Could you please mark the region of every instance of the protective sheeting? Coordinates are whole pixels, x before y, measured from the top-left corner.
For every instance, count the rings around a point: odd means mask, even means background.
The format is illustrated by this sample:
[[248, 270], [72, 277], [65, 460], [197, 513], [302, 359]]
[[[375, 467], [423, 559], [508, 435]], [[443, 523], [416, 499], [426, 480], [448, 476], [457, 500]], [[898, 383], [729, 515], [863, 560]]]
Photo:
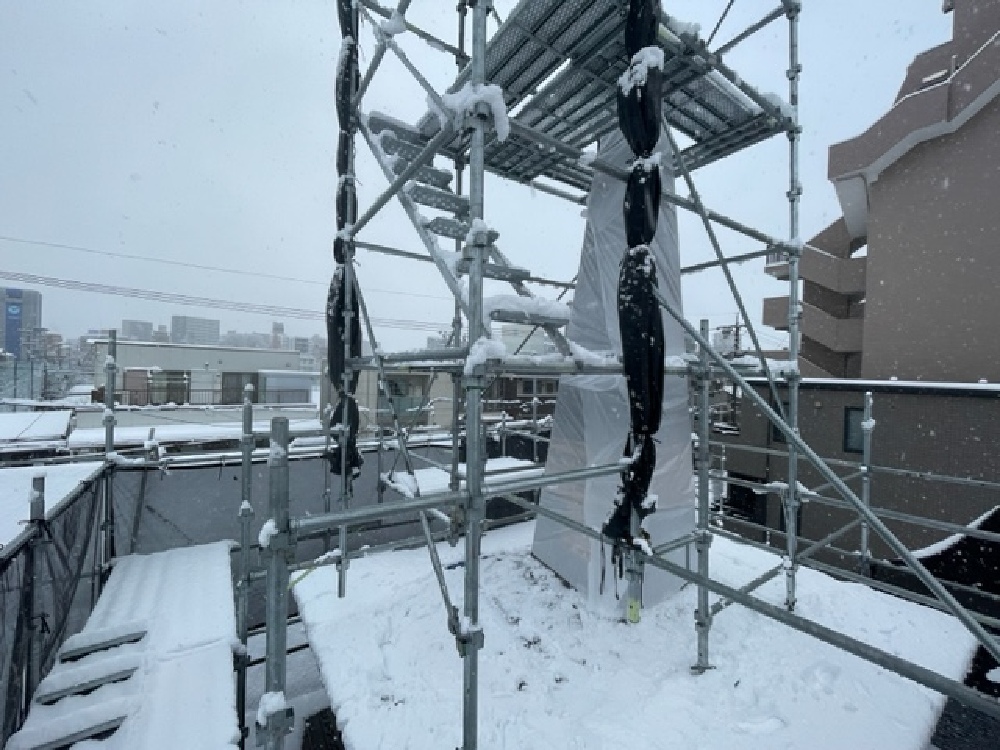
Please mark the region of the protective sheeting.
[[[622, 208], [626, 184], [600, 173], [595, 178], [587, 203], [587, 222], [572, 316], [568, 330], [569, 339], [591, 350], [622, 352], [618, 320], [618, 284], [620, 264], [627, 245]], [[623, 376], [588, 375], [561, 377], [546, 471], [553, 473], [617, 461], [622, 455], [629, 429], [629, 403]], [[665, 380], [660, 429], [657, 433], [657, 462], [649, 492], [657, 497], [657, 511], [644, 521], [655, 546], [688, 533], [694, 529], [694, 499], [687, 384], [684, 378], [669, 376]], [[555, 522], [540, 517], [536, 526], [532, 553], [594, 602], [615, 603], [614, 573], [608, 558], [601, 592], [603, 556], [600, 543], [584, 537]], [[540, 504], [598, 530], [613, 509], [620, 478], [614, 475], [544, 489]], [[661, 205], [657, 232], [650, 247], [657, 267], [659, 288], [674, 305], [681, 307], [680, 271], [676, 214], [672, 207]], [[659, 570], [645, 570], [643, 600], [646, 606], [658, 603], [680, 589], [680, 581]], [[601, 141], [600, 159], [628, 170], [633, 158], [630, 148], [618, 132]], [[684, 354], [684, 332], [671, 318], [662, 313], [666, 356]], [[671, 163], [669, 146], [663, 138], [658, 146], [662, 163]], [[673, 176], [661, 170], [662, 190], [673, 191]], [[683, 564], [685, 552], [680, 549], [672, 559]]]
[[[26, 706], [24, 696], [33, 694], [40, 674], [45, 674], [53, 664], [57, 650], [67, 635], [78, 632], [86, 621], [97, 598], [96, 583], [99, 559], [97, 551], [102, 480], [99, 472], [70, 493], [65, 493], [47, 515], [47, 537], [43, 544], [29, 544], [28, 540], [33, 532], [28, 531], [0, 550], [0, 747], [24, 720]], [[33, 657], [39, 668], [36, 672], [28, 666]]]

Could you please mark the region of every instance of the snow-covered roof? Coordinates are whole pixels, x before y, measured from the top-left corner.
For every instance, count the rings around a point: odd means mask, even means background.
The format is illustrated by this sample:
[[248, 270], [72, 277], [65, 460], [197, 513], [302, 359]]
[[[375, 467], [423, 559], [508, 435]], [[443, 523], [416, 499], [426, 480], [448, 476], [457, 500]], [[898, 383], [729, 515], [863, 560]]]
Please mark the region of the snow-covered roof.
[[63, 438], [68, 434], [72, 410], [0, 413], [0, 442], [49, 440]]
[[[242, 434], [242, 426], [240, 422], [210, 424], [171, 424], [165, 425], [161, 423], [139, 426], [115, 427], [115, 447], [143, 446], [147, 440], [150, 427], [155, 427], [155, 439], [159, 444], [178, 443], [201, 443], [231, 440], [239, 440]], [[67, 439], [67, 447], [72, 450], [103, 447], [105, 443], [105, 428], [76, 429]], [[322, 430], [320, 420], [312, 419], [290, 420], [289, 429], [291, 435], [315, 432]], [[266, 433], [271, 429], [268, 422], [255, 422], [253, 427], [254, 433]]]
[[[479, 658], [479, 736], [482, 746], [530, 748], [684, 747], [719, 750], [783, 747], [822, 749], [876, 747], [886, 750], [923, 750], [945, 699], [905, 679], [744, 608], [731, 606], [713, 620], [710, 641], [711, 670], [698, 677], [689, 672], [697, 654], [693, 617], [697, 589], [692, 585], [664, 604], [645, 610], [640, 625], [622, 625], [619, 612], [596, 611], [530, 554], [534, 524], [520, 524], [484, 536], [480, 618], [486, 641]], [[462, 744], [462, 663], [449, 630], [426, 549], [373, 555], [351, 562], [346, 599], [335, 598], [337, 570], [327, 566], [302, 579], [293, 590], [347, 747], [412, 747], [417, 737], [425, 747], [455, 747]], [[959, 681], [975, 648], [974, 640], [953, 617], [809, 570], [800, 568], [797, 613]], [[781, 562], [778, 556], [716, 538], [712, 547], [712, 576], [739, 587]], [[450, 591], [462, 592], [463, 569], [448, 569], [462, 558], [462, 549], [438, 545]], [[780, 577], [761, 588], [760, 596], [779, 606], [785, 599], [785, 581]]]
[[84, 462], [80, 463], [39, 467], [20, 467], [0, 468], [0, 545], [7, 545], [25, 529], [23, 522], [28, 518], [33, 477], [41, 474], [45, 476], [45, 502], [47, 511], [51, 512], [57, 505], [75, 492], [79, 486], [99, 473], [103, 467], [103, 462]]

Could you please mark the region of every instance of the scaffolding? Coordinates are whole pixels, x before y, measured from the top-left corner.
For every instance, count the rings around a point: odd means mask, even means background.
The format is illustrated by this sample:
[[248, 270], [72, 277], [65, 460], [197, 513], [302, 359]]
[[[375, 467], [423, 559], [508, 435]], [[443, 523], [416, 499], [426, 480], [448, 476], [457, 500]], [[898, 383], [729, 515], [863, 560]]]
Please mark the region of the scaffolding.
[[[407, 21], [408, 0], [388, 9], [373, 0], [337, 0], [342, 46], [337, 71], [338, 169], [336, 269], [329, 302], [331, 378], [338, 397], [326, 409], [326, 447], [339, 476], [339, 488], [326, 484], [324, 514], [297, 518], [288, 515], [287, 426], [276, 420], [271, 432], [271, 529], [263, 551], [267, 562], [267, 691], [283, 691], [289, 571], [297, 539], [323, 537], [328, 551], [321, 563], [337, 565], [339, 596], [347, 595], [350, 527], [416, 512], [463, 665], [463, 749], [477, 748], [478, 660], [484, 636], [479, 624], [480, 548], [487, 499], [500, 497], [603, 543], [601, 532], [517, 496], [550, 485], [624, 473], [622, 461], [525, 479], [490, 480], [485, 474], [483, 393], [491, 378], [623, 373], [622, 361], [585, 356], [561, 331], [569, 319], [560, 308], [535, 299], [528, 282], [569, 287], [513, 265], [497, 246], [498, 234], [485, 223], [485, 174], [489, 172], [580, 205], [596, 175], [626, 182], [630, 174], [584, 150], [619, 127], [618, 80], [631, 63], [625, 45], [629, 15], [617, 0], [534, 0], [520, 3], [488, 39], [491, 0], [459, 0], [456, 46]], [[999, 703], [960, 683], [806, 619], [795, 612], [799, 563], [842, 534], [838, 532], [801, 550], [797, 522], [803, 491], [798, 479], [798, 461], [808, 461], [857, 518], [849, 526], [880, 537], [932, 593], [934, 604], [958, 618], [994, 658], [1000, 659], [1000, 644], [890, 531], [871, 507], [866, 470], [860, 498], [798, 435], [799, 261], [803, 248], [799, 235], [799, 22], [802, 0], [780, 0], [779, 6], [714, 50], [695, 28], [666, 13], [654, 2], [633, 4], [656, 12], [656, 47], [662, 51], [662, 120], [673, 157], [667, 168], [687, 186], [688, 198], [663, 192], [662, 199], [699, 217], [716, 259], [681, 269], [682, 274], [721, 269], [757, 356], [754, 364], [731, 363], [709, 345], [707, 321], [696, 327], [654, 286], [650, 294], [697, 345], [698, 356], [665, 363], [665, 374], [689, 379], [697, 397], [697, 528], [647, 551], [628, 549], [628, 568], [633, 584], [649, 566], [697, 585], [697, 649], [693, 673], [710, 669], [711, 620], [731, 604], [742, 605], [994, 716], [1000, 716]], [[787, 439], [788, 482], [781, 490], [785, 527], [783, 564], [738, 590], [714, 580], [709, 573], [712, 535], [726, 533], [711, 524], [710, 384], [721, 377], [737, 385]], [[453, 387], [452, 456], [449, 489], [398, 501], [353, 508], [358, 409], [351, 398], [359, 371], [374, 369], [392, 414], [399, 457], [412, 475], [405, 425], [385, 384], [392, 372], [428, 371], [451, 376]], [[456, 303], [451, 335], [444, 348], [394, 356], [380, 351], [353, 263], [357, 249], [435, 264]], [[691, 173], [782, 133], [788, 138], [788, 239], [778, 239], [706, 207]], [[766, 256], [787, 258], [789, 281], [789, 362], [779, 369], [765, 357], [730, 266]], [[788, 25], [787, 101], [759, 92], [724, 62], [726, 53], [781, 18]], [[426, 96], [430, 111], [413, 125], [363, 108], [366, 93], [389, 52], [403, 65]], [[490, 345], [490, 322], [518, 322], [546, 332], [559, 355], [541, 360], [506, 355]], [[426, 255], [361, 240], [360, 234], [393, 198], [402, 206], [426, 251]], [[447, 91], [437, 92], [394, 38], [408, 32], [455, 57], [459, 72]], [[355, 164], [356, 135], [368, 145], [389, 185], [363, 212], [357, 204]], [[434, 542], [443, 536], [464, 537], [466, 563], [461, 613], [445, 583]], [[267, 748], [281, 748], [290, 720], [283, 708], [267, 715], [258, 730]], [[716, 228], [725, 228], [762, 244], [760, 251], [726, 256]], [[486, 279], [511, 284], [518, 298], [503, 307], [483, 301]], [[777, 576], [785, 577], [785, 607], [773, 606], [752, 593]], [[361, 70], [358, 35], [364, 22], [375, 36], [376, 46], [366, 70]], [[696, 553], [695, 570], [664, 559], [667, 552], [684, 547]], [[765, 376], [771, 402], [746, 382], [748, 376]], [[248, 562], [241, 560], [241, 597], [249, 588]], [[362, 325], [375, 353], [361, 356]], [[458, 462], [463, 432], [467, 468], [460, 475]], [[453, 172], [435, 166], [435, 158], [453, 162]], [[421, 205], [440, 212], [432, 220], [423, 216]], [[454, 240], [454, 251], [443, 250], [439, 239]], [[692, 143], [681, 149], [674, 130]], [[246, 637], [245, 601], [239, 633]], [[432, 532], [431, 520], [445, 525], [445, 531]]]

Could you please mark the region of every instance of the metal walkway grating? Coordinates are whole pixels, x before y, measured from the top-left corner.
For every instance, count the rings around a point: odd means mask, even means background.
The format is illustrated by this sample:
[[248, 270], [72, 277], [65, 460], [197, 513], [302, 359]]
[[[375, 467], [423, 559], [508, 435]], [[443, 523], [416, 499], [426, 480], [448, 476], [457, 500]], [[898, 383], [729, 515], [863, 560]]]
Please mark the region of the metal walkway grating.
[[[616, 81], [625, 69], [622, 15], [616, 0], [524, 0], [518, 5], [488, 43], [486, 66], [486, 79], [502, 88], [514, 121], [540, 134], [581, 150], [617, 127]], [[671, 41], [665, 47], [664, 84], [664, 114], [669, 123], [694, 142], [682, 153], [690, 169], [696, 169], [784, 131], [788, 123], [766, 112], [710, 66], [701, 50], [662, 27], [661, 36]], [[503, 144], [493, 140], [486, 147], [486, 164], [490, 171], [524, 183], [542, 176], [586, 191], [594, 175], [590, 168], [524, 134], [515, 132]], [[427, 139], [438, 130], [437, 118], [427, 114], [417, 126]], [[469, 78], [468, 67], [458, 77], [451, 90], [461, 88]], [[457, 138], [445, 151], [458, 151], [462, 145]]]

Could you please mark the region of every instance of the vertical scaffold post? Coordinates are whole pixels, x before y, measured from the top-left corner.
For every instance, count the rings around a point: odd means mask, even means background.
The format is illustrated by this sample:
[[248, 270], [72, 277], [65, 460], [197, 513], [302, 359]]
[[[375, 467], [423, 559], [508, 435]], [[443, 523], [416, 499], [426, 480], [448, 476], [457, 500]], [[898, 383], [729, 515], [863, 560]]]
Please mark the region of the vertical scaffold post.
[[115, 447], [115, 399], [117, 362], [117, 332], [113, 328], [108, 334], [108, 350], [105, 366], [106, 377], [105, 388], [105, 407], [103, 421], [105, 429], [105, 466], [102, 531], [103, 536], [102, 569], [99, 582], [102, 589], [109, 570], [109, 564], [116, 554], [114, 530], [114, 506], [113, 489], [115, 465], [113, 458]]
[[35, 611], [35, 598], [37, 594], [36, 565], [36, 551], [43, 539], [45, 516], [45, 478], [43, 473], [32, 477], [29, 517], [28, 521], [32, 531], [32, 536], [25, 550], [24, 565], [23, 615], [26, 623], [28, 636], [27, 642], [28, 656], [24, 666], [25, 670], [23, 700], [23, 716], [27, 716], [33, 694], [41, 677], [41, 645], [38, 636], [41, 630], [40, 618], [44, 615]]
[[[865, 507], [870, 507], [871, 477], [871, 457], [873, 431], [875, 424], [873, 417], [873, 398], [871, 392], [866, 392], [865, 396], [862, 426], [863, 444], [861, 474], [861, 501]], [[862, 520], [861, 527], [860, 552], [860, 573], [866, 576], [870, 575], [869, 524]]]
[[[459, 638], [463, 659], [463, 750], [476, 750], [478, 733], [478, 657], [483, 641], [479, 618], [480, 555], [482, 525], [485, 504], [482, 494], [483, 470], [483, 451], [481, 430], [483, 377], [481, 367], [466, 375], [466, 479], [469, 496], [465, 514], [466, 526], [464, 612]], [[484, 219], [485, 143], [486, 131], [491, 112], [487, 104], [480, 102], [475, 107], [469, 124], [471, 128], [469, 197], [470, 201], [470, 218], [473, 222]], [[487, 231], [472, 232], [472, 243], [466, 247], [466, 252], [471, 253], [469, 269], [469, 336], [470, 344], [487, 333], [483, 318], [483, 265], [489, 240]], [[473, 7], [472, 32], [471, 80], [473, 87], [485, 85], [485, 65], [487, 16], [492, 6], [492, 0], [478, 0]]]
[[[709, 475], [710, 454], [709, 450], [710, 430], [710, 385], [711, 381], [710, 362], [707, 351], [702, 346], [699, 355], [698, 452], [698, 502], [696, 546], [699, 578], [697, 597], [697, 608], [695, 616], [697, 637], [697, 662], [691, 669], [694, 674], [701, 674], [711, 668], [709, 662], [709, 633], [711, 625], [711, 611], [709, 605], [709, 591], [703, 582], [708, 580], [709, 572], [709, 555], [712, 538], [710, 531], [710, 482]], [[700, 320], [700, 334], [707, 340], [709, 333], [709, 320]]]
[[[789, 188], [788, 192], [791, 247], [788, 260], [789, 280], [789, 294], [788, 317], [790, 371], [787, 376], [788, 425], [798, 433], [799, 373], [798, 369], [801, 308], [799, 293], [799, 262], [801, 251], [799, 220], [799, 203], [802, 190], [799, 180], [799, 141], [801, 130], [798, 124], [798, 92], [801, 69], [798, 52], [798, 23], [801, 4], [800, 0], [789, 0], [786, 4], [789, 33], [789, 66], [786, 72], [789, 83], [789, 101], [793, 114], [793, 127], [788, 131], [789, 147]], [[798, 484], [798, 452], [793, 444], [788, 443], [788, 488], [785, 495], [785, 512], [787, 552], [785, 561], [786, 583], [786, 607], [793, 612], [796, 602], [796, 574], [797, 570], [798, 518], [800, 503]]]
[[289, 473], [288, 464], [289, 424], [287, 418], [276, 417], [271, 420], [270, 448], [268, 460], [269, 474], [269, 517], [261, 534], [261, 552], [267, 563], [266, 584], [266, 656], [265, 691], [258, 713], [258, 721], [262, 715], [265, 720], [263, 725], [258, 724], [258, 744], [263, 744], [267, 750], [284, 750], [284, 736], [291, 730], [293, 713], [285, 700], [287, 630], [289, 579], [289, 563], [294, 547], [289, 521]]
[[248, 732], [245, 719], [246, 707], [246, 689], [247, 671], [249, 659], [247, 650], [248, 636], [248, 606], [250, 582], [249, 548], [251, 543], [250, 536], [250, 524], [254, 517], [252, 502], [252, 460], [255, 443], [253, 432], [253, 385], [248, 383], [244, 388], [244, 395], [242, 416], [241, 455], [241, 504], [239, 509], [240, 531], [239, 578], [237, 586], [237, 626], [241, 649], [237, 656], [237, 706], [240, 730], [240, 747], [245, 749], [245, 742]]

